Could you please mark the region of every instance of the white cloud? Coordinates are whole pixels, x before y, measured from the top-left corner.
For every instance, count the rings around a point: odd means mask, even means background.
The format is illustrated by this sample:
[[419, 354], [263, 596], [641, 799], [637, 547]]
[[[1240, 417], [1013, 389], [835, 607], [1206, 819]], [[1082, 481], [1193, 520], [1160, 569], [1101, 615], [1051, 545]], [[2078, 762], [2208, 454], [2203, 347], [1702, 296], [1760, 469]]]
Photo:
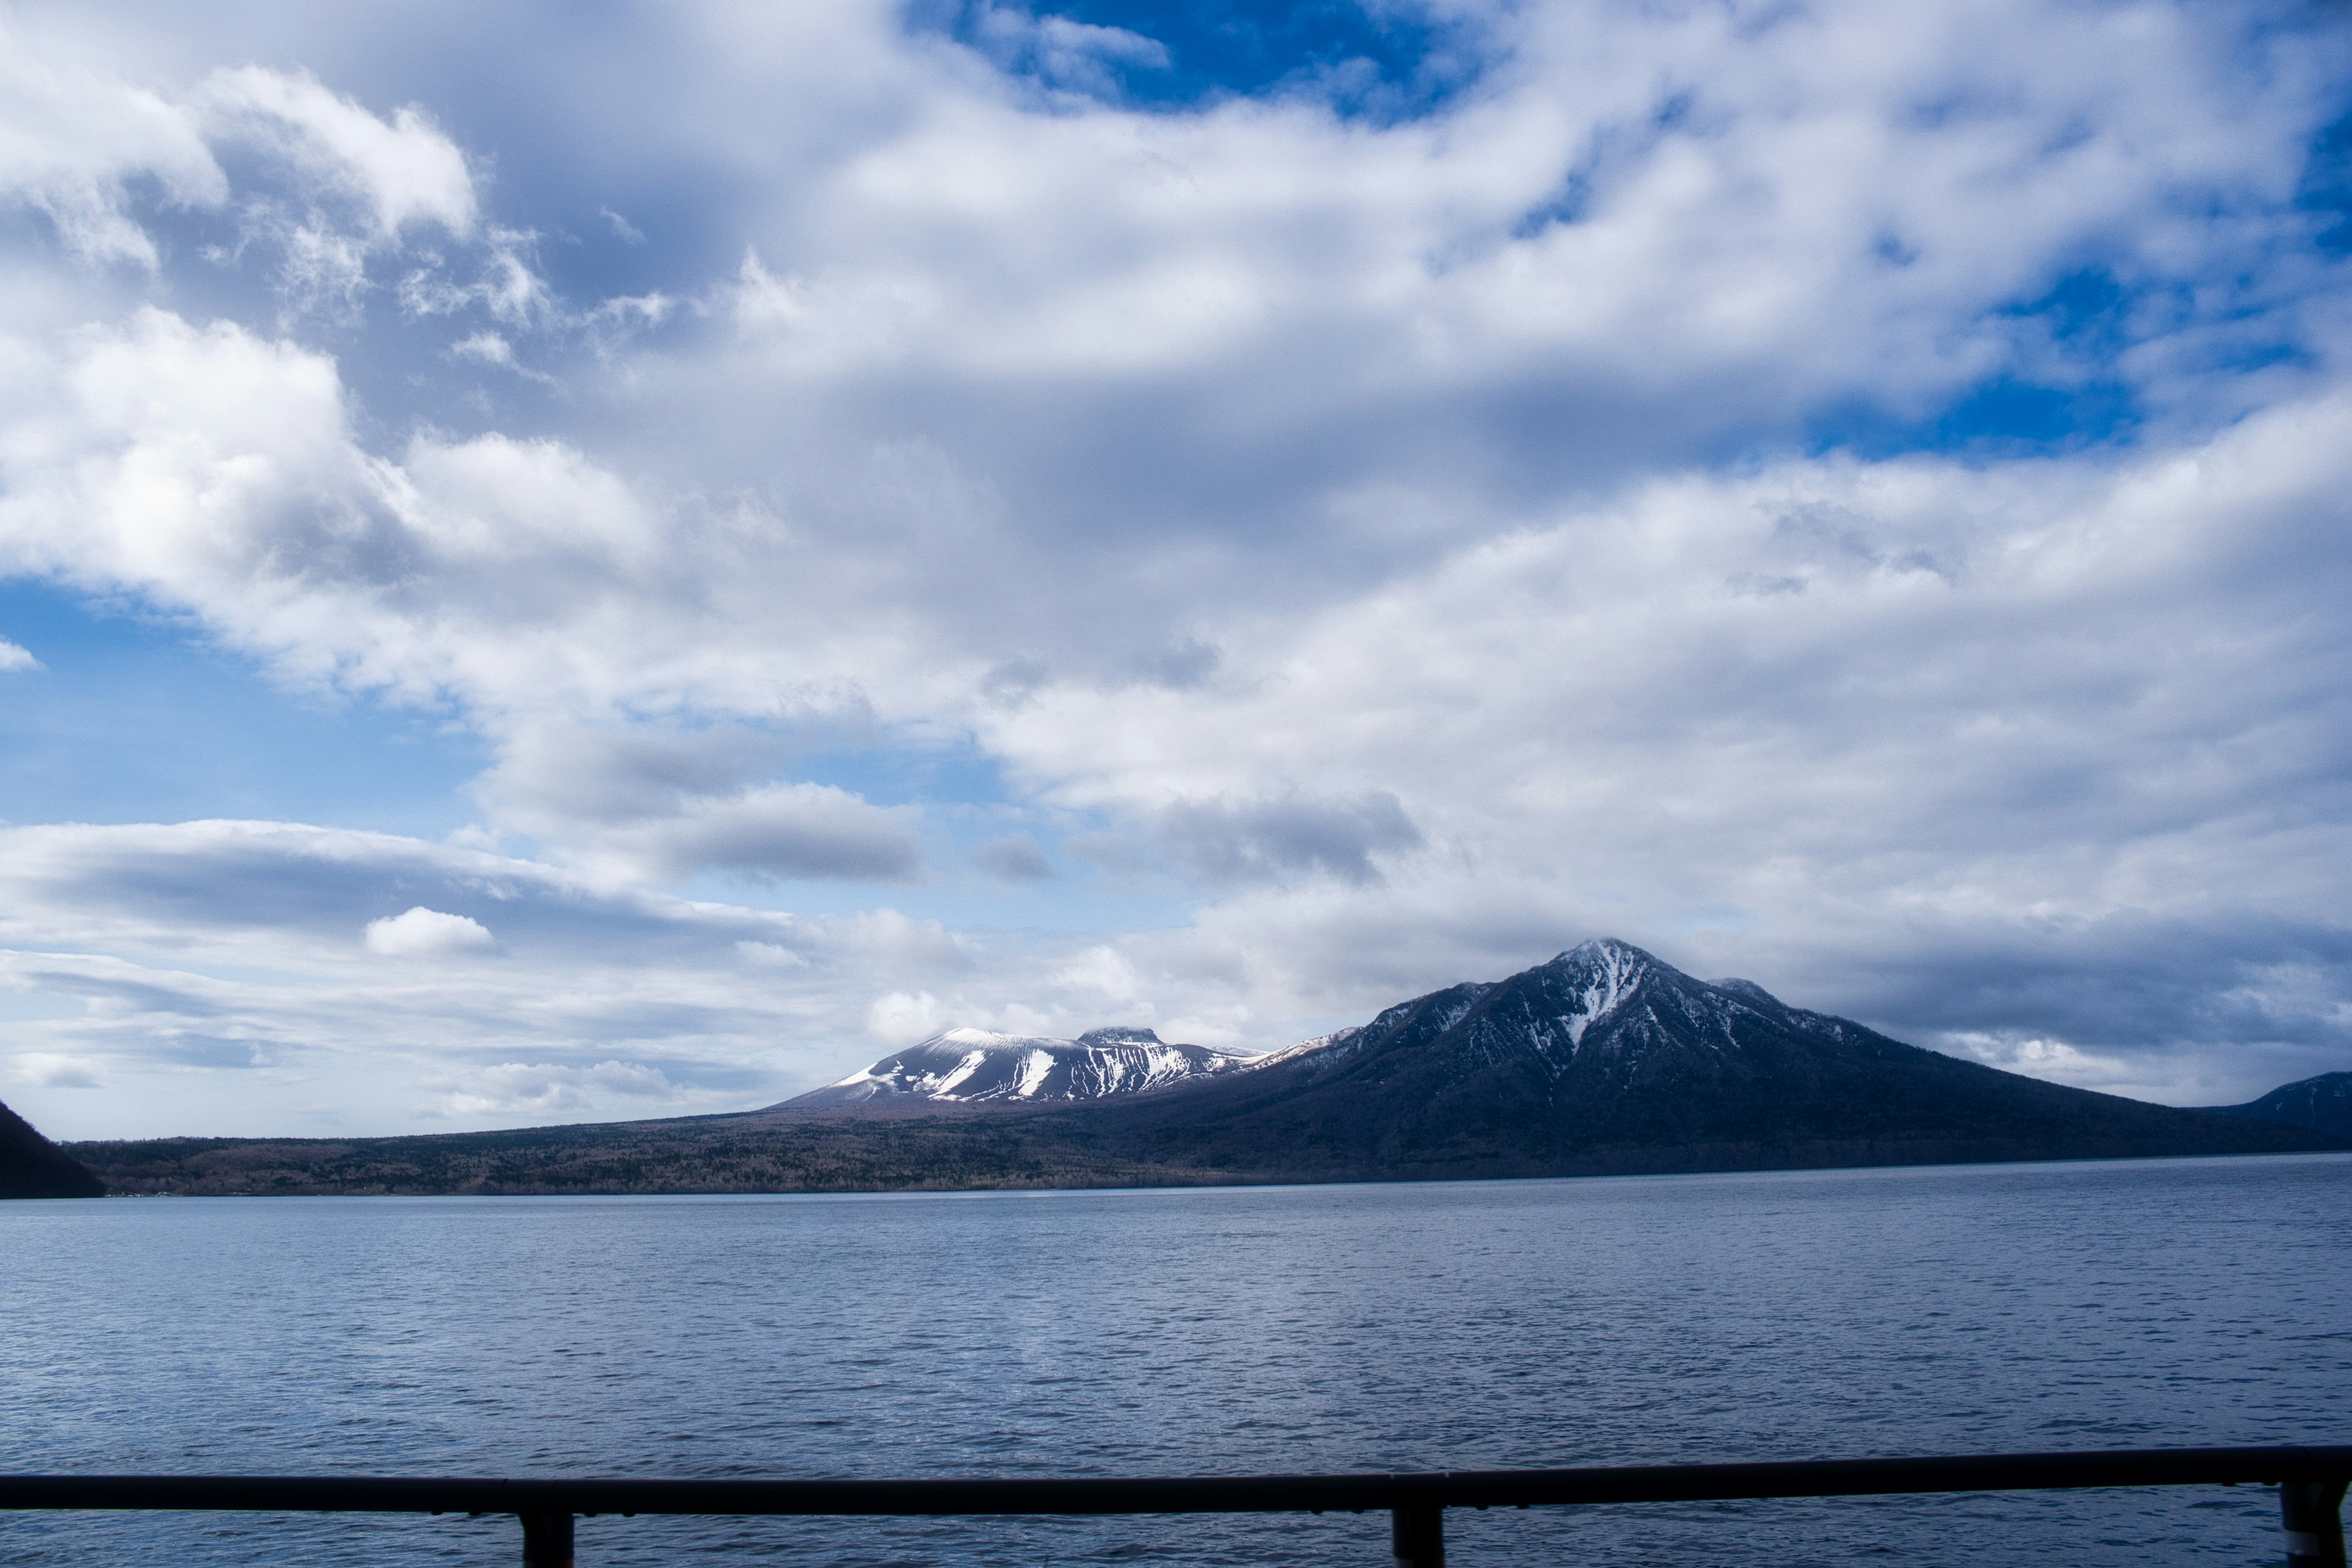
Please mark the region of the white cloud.
[[574, 860], [614, 875], [675, 882], [709, 870], [761, 879], [907, 880], [920, 873], [923, 858], [913, 811], [874, 806], [851, 793], [827, 784], [761, 783], [782, 758], [775, 737], [730, 726], [676, 735], [535, 725], [514, 734], [500, 764], [478, 786], [509, 827], [555, 846]]
[[2086, 1052], [2063, 1040], [2037, 1037], [2016, 1038], [1985, 1035], [1971, 1035], [1945, 1040], [1945, 1047], [1993, 1067], [2102, 1091], [2120, 1093], [2146, 1092], [2139, 1081], [2143, 1074], [2137, 1065], [2115, 1057]]
[[0, 638], [0, 673], [36, 670], [43, 668], [39, 660], [23, 647], [5, 638]]
[[82, 1058], [63, 1054], [34, 1051], [17, 1053], [12, 1058], [16, 1075], [23, 1082], [45, 1088], [93, 1089], [105, 1087], [93, 1064]]
[[475, 333], [453, 344], [448, 352], [454, 357], [507, 368], [513, 368], [516, 363], [510, 343], [502, 335], [486, 331]]
[[1108, 1002], [1120, 1005], [1144, 1003], [1141, 978], [1129, 957], [1106, 945], [1096, 945], [1082, 952], [1055, 976], [1064, 986], [1097, 994]]
[[639, 1063], [607, 1060], [583, 1066], [509, 1062], [477, 1068], [443, 1086], [425, 1113], [470, 1121], [488, 1117], [510, 1118], [519, 1114], [538, 1117], [609, 1109], [615, 1100], [676, 1104], [680, 1089], [656, 1068]]
[[950, 1026], [952, 1021], [942, 1009], [940, 1000], [928, 992], [914, 993], [892, 992], [875, 1000], [866, 1011], [866, 1032], [877, 1042], [895, 1047], [913, 1044]]
[[730, 798], [695, 801], [678, 816], [640, 826], [624, 827], [601, 836], [598, 844], [629, 854], [655, 878], [675, 881], [707, 869], [781, 879], [905, 880], [921, 869], [921, 847], [898, 814], [875, 807], [834, 786], [803, 784], [757, 788]]
[[1002, 68], [1024, 73], [1063, 91], [1115, 97], [1118, 90], [1118, 68], [1165, 70], [1173, 63], [1168, 48], [1158, 40], [1118, 27], [1081, 23], [1066, 17], [982, 3], [972, 12], [971, 31], [975, 45]]
[[85, 68], [43, 62], [5, 29], [0, 29], [0, 203], [35, 207], [48, 216], [69, 249], [89, 259], [154, 266], [159, 257], [152, 240], [131, 212], [131, 186], [142, 178], [153, 180], [166, 201], [186, 206], [218, 206], [229, 194], [226, 178], [186, 114], [158, 94]]
[[403, 106], [386, 121], [307, 75], [248, 66], [215, 72], [194, 91], [191, 104], [214, 134], [259, 140], [321, 181], [339, 185], [369, 209], [379, 235], [390, 240], [410, 223], [431, 223], [461, 238], [473, 229], [477, 217], [477, 196], [464, 154], [417, 105]]
[[[305, 74], [247, 66], [215, 72], [178, 100], [87, 67], [44, 61], [16, 37], [0, 31], [0, 200], [43, 210], [70, 250], [88, 259], [158, 266], [161, 256], [141, 205], [217, 210], [230, 199], [229, 181], [214, 152], [215, 142], [266, 146], [290, 165], [312, 199], [332, 191], [365, 212], [369, 235], [358, 238], [320, 222], [255, 208], [248, 216], [287, 246], [286, 287], [307, 299], [352, 299], [361, 288], [367, 247], [397, 244], [403, 227], [427, 222], [461, 239], [475, 229], [477, 197], [461, 151], [413, 105], [384, 121]], [[161, 204], [138, 195], [148, 181]]]
[[493, 950], [497, 944], [489, 930], [472, 918], [415, 906], [398, 915], [369, 921], [363, 935], [368, 951], [381, 955], [402, 958], [433, 956]]
[[[121, 331], [89, 332], [64, 355], [26, 362], [0, 448], [11, 491], [0, 503], [0, 559], [99, 589], [129, 589], [198, 613], [226, 639], [282, 659], [293, 672], [425, 697], [446, 691], [499, 707], [573, 702], [642, 687], [649, 626], [625, 626], [626, 598], [662, 594], [656, 516], [612, 475], [562, 444], [488, 436], [457, 443], [418, 436], [395, 463], [369, 454], [353, 439], [343, 389], [331, 359], [222, 321], [201, 329], [167, 311], [146, 309]], [[613, 642], [580, 624], [580, 612], [600, 596], [615, 615]]]

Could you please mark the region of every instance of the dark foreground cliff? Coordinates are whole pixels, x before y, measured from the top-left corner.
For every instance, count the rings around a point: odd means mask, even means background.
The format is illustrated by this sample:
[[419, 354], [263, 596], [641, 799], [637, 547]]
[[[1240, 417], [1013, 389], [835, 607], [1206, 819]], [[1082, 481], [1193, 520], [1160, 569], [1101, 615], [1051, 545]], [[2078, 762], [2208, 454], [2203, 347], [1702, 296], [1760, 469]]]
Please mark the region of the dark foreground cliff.
[[1698, 981], [1622, 942], [1591, 942], [1504, 982], [1451, 986], [1240, 1071], [1123, 1098], [1054, 1106], [912, 1103], [878, 1110], [783, 1106], [740, 1115], [446, 1135], [344, 1140], [186, 1139], [73, 1144], [113, 1191], [198, 1194], [835, 1192], [1500, 1177], [2307, 1152], [2352, 1148], [2344, 1137], [2282, 1121], [2163, 1107], [2052, 1084], [1906, 1046], [1850, 1021], [1790, 1007], [1747, 981]]
[[46, 1138], [7, 1107], [0, 1103], [0, 1199], [44, 1199], [96, 1197], [103, 1194], [105, 1188], [98, 1176]]

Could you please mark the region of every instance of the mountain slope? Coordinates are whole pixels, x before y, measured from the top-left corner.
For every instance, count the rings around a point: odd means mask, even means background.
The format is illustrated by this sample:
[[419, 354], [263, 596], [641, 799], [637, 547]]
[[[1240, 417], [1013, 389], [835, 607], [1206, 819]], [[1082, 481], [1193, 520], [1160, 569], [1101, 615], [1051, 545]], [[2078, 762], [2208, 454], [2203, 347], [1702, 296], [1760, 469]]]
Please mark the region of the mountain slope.
[[43, 1136], [4, 1104], [0, 1104], [0, 1199], [98, 1197], [106, 1190], [97, 1176]]
[[1593, 942], [1501, 983], [1461, 984], [1391, 1007], [1369, 1024], [1283, 1053], [1232, 1078], [1093, 1114], [1099, 1136], [1133, 1158], [1297, 1173], [1423, 1175], [1521, 1174], [2287, 1151], [2343, 1146], [2311, 1131], [2157, 1106], [2042, 1082], [1904, 1045], [1849, 1021], [1790, 1007], [1748, 981], [1701, 982], [1622, 942]]
[[2267, 1121], [2315, 1131], [2352, 1141], [2352, 1070], [2323, 1074], [2282, 1086], [2244, 1105], [2208, 1108], [2218, 1114]]
[[1239, 1068], [1254, 1058], [1193, 1045], [1163, 1043], [1151, 1029], [1102, 1027], [1073, 1039], [1005, 1035], [965, 1027], [945, 1031], [838, 1081], [783, 1103], [807, 1108], [870, 1104], [1087, 1101], [1159, 1089]]

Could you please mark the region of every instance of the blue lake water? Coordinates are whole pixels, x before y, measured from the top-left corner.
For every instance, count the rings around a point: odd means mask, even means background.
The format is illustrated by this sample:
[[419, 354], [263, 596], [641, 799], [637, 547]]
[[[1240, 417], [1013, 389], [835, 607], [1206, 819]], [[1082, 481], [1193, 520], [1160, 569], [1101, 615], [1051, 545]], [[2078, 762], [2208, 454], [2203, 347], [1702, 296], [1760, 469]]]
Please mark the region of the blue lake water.
[[[163, 1199], [0, 1204], [0, 1470], [856, 1477], [1430, 1469], [2352, 1439], [2352, 1155], [1568, 1181], [1098, 1193], [674, 1198]], [[2281, 1560], [2273, 1492], [2215, 1489], [1448, 1513], [1449, 1554], [1456, 1564], [1929, 1563], [2273, 1563]], [[579, 1527], [584, 1565], [781, 1560], [829, 1564], [1385, 1563], [1384, 1516], [807, 1522], [598, 1518]], [[0, 1563], [514, 1563], [520, 1552], [511, 1520], [448, 1518], [0, 1514]]]

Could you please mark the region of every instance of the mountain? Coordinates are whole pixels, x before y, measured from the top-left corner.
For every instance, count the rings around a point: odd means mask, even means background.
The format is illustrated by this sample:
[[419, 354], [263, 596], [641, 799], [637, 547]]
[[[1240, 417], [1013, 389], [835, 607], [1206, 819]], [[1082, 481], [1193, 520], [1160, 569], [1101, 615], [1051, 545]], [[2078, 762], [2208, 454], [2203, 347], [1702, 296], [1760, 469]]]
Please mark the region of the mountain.
[[2243, 1105], [2208, 1108], [2217, 1114], [2267, 1121], [2316, 1131], [2352, 1141], [2352, 1071], [2337, 1071], [2290, 1083]]
[[1193, 1045], [1164, 1043], [1149, 1028], [1112, 1027], [1091, 1030], [1074, 1040], [1001, 1034], [971, 1028], [950, 1029], [828, 1086], [783, 1102], [788, 1106], [814, 1107], [930, 1101], [952, 1103], [1086, 1101], [1141, 1092], [1235, 1069], [1256, 1058]]
[[2043, 1082], [1902, 1044], [1851, 1021], [1789, 1006], [1750, 981], [1700, 981], [1622, 942], [1595, 941], [1502, 982], [1458, 984], [1389, 1008], [1370, 1023], [1262, 1058], [1242, 1073], [1089, 1113], [1095, 1137], [1135, 1160], [1306, 1177], [1511, 1175], [2238, 1152], [2343, 1147], [2321, 1132], [2145, 1103]]
[[2255, 1117], [2168, 1108], [2042, 1082], [1902, 1044], [1851, 1021], [1790, 1006], [1748, 980], [1698, 981], [1627, 943], [1598, 941], [1502, 982], [1457, 984], [1388, 1009], [1369, 1023], [1256, 1058], [1165, 1044], [1147, 1030], [1097, 1031], [1074, 1041], [953, 1030], [794, 1102], [735, 1115], [471, 1133], [349, 1140], [169, 1139], [74, 1145], [116, 1192], [345, 1193], [845, 1192], [1541, 1176], [2295, 1152], [2352, 1148], [2346, 1137]]
[[106, 1190], [100, 1179], [79, 1163], [50, 1142], [5, 1104], [0, 1104], [0, 1199], [99, 1197]]

